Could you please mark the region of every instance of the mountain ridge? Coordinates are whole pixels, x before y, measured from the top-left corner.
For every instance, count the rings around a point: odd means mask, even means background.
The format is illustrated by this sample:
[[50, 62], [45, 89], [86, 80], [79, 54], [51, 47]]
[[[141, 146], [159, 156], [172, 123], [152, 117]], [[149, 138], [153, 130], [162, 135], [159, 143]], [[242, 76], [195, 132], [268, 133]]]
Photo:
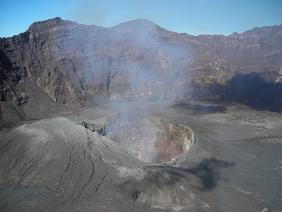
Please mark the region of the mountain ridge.
[[[60, 17], [53, 17], [55, 18], [51, 18], [44, 20], [35, 22], [30, 25], [25, 32], [29, 30], [33, 25], [37, 25], [49, 23], [55, 23], [59, 24], [64, 23], [69, 23], [87, 26], [95, 26], [101, 28], [108, 29], [115, 28], [121, 25], [123, 25], [135, 23], [145, 23], [157, 26], [162, 28], [162, 27], [155, 23], [147, 19], [143, 18], [139, 18], [123, 22], [110, 27], [106, 27], [100, 26], [93, 24], [82, 24], [75, 21], [71, 21], [69, 20], [63, 19]], [[273, 24], [275, 25], [271, 25], [255, 27], [248, 29], [245, 30], [241, 32], [237, 32], [235, 31], [231, 33], [226, 35], [218, 33], [212, 34], [207, 34], [207, 33], [195, 35], [188, 32], [175, 32], [176, 33], [181, 34], [185, 34], [191, 36], [197, 37], [206, 36], [218, 36], [229, 37], [233, 37], [233, 35], [238, 35], [250, 32], [257, 30], [274, 29], [272, 28], [278, 29], [282, 28], [282, 24]], [[23, 32], [21, 33], [5, 37], [0, 37], [1, 39], [6, 38], [8, 38], [22, 34]], [[173, 30], [165, 29], [168, 31], [174, 32]]]
[[[68, 105], [85, 106], [98, 99], [108, 98], [117, 100], [124, 99], [136, 99], [159, 100], [163, 99], [180, 100], [194, 98], [204, 98], [239, 102], [260, 109], [268, 109], [273, 107], [261, 107], [267, 101], [274, 104], [268, 97], [270, 94], [264, 91], [271, 89], [278, 89], [275, 94], [275, 111], [280, 111], [282, 106], [279, 102], [282, 97], [279, 86], [273, 86], [281, 83], [282, 75], [282, 25], [258, 28], [252, 29], [242, 33], [232, 34], [228, 36], [218, 35], [201, 35], [195, 36], [184, 33], [178, 33], [164, 29], [148, 20], [139, 19], [120, 24], [110, 28], [80, 24], [57, 17], [52, 19], [33, 23], [24, 33], [10, 37], [0, 39], [0, 77], [1, 85], [0, 89], [1, 99], [0, 104], [3, 115], [10, 105], [20, 114], [34, 114], [46, 112], [45, 102], [51, 102], [55, 109], [59, 105]], [[239, 94], [237, 100], [230, 98], [231, 88], [239, 91], [237, 79], [232, 81], [238, 74], [246, 76], [248, 80], [251, 73], [255, 73], [262, 81], [260, 86], [268, 88], [262, 90], [261, 99], [258, 105], [249, 105], [245, 98], [253, 98], [243, 96]], [[42, 93], [35, 92], [27, 86], [28, 81]], [[41, 99], [44, 104], [40, 104], [36, 99]], [[236, 86], [229, 84], [236, 82]], [[36, 104], [43, 105], [36, 108]], [[29, 109], [34, 107], [36, 111]], [[272, 83], [271, 87], [268, 83]]]

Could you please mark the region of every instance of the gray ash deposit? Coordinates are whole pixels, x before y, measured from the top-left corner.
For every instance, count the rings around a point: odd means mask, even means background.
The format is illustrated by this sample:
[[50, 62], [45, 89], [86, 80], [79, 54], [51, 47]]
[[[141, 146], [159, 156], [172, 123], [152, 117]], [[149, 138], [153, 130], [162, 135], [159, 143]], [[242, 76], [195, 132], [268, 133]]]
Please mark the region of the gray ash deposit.
[[75, 212], [110, 211], [122, 212], [179, 211], [188, 212], [225, 211], [232, 212], [243, 211], [258, 212], [268, 208], [272, 211], [282, 211], [282, 182], [282, 114], [282, 80], [282, 25], [255, 28], [242, 33], [234, 33], [228, 36], [218, 35], [201, 35], [197, 36], [169, 31], [147, 20], [134, 20], [109, 28], [80, 24], [58, 18], [33, 23], [27, 31], [9, 38], [0, 38], [0, 211], [68, 211]]

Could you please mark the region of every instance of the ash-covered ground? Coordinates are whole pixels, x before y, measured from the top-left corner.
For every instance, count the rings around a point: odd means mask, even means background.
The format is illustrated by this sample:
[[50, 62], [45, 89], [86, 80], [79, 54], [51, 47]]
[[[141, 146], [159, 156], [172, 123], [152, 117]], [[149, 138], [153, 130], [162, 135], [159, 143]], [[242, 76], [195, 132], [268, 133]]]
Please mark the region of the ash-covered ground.
[[226, 107], [215, 105], [181, 103], [177, 104], [143, 103], [130, 103], [106, 103], [95, 106], [95, 109], [85, 109], [73, 115], [62, 115], [47, 119], [30, 121], [19, 125], [2, 128], [0, 140], [0, 211], [282, 211], [282, 154], [282, 123], [281, 114], [261, 111], [256, 111], [240, 106], [232, 106]]

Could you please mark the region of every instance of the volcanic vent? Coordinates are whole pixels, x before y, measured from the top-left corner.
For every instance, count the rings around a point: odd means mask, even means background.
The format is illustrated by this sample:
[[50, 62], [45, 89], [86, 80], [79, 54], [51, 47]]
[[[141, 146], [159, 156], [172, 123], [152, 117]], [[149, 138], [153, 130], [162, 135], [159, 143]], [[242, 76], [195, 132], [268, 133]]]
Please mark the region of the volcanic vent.
[[188, 127], [184, 125], [176, 123], [172, 121], [153, 117], [142, 116], [134, 114], [118, 114], [111, 117], [102, 119], [91, 123], [82, 122], [82, 125], [90, 130], [108, 138], [117, 143], [131, 155], [144, 162], [153, 163], [162, 163], [171, 161], [188, 151], [194, 140], [194, 136], [192, 130]]

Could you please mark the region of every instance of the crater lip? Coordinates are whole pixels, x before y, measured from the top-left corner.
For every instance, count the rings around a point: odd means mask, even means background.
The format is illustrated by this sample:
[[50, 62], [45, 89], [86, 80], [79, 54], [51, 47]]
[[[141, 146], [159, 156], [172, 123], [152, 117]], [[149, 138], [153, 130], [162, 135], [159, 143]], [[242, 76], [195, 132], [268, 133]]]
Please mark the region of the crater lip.
[[166, 163], [174, 160], [182, 155], [187, 153], [189, 149], [194, 142], [194, 134], [191, 128], [185, 125], [177, 123], [173, 121], [151, 116], [143, 116], [135, 114], [126, 114], [120, 113], [113, 116], [104, 118], [91, 123], [82, 122], [82, 125], [86, 128], [101, 135], [107, 137], [127, 151], [131, 155], [144, 162], [149, 163]]

